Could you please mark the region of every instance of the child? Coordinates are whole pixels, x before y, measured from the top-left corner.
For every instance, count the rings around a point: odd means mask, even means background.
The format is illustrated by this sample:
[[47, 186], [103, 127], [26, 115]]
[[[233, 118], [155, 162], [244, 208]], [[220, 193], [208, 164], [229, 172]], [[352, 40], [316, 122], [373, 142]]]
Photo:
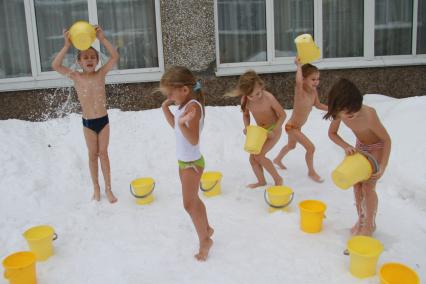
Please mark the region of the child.
[[[204, 159], [200, 151], [200, 137], [205, 115], [204, 110], [204, 95], [201, 89], [201, 85], [200, 81], [196, 81], [194, 76], [191, 71], [184, 67], [173, 67], [165, 72], [160, 81], [160, 91], [168, 97], [162, 104], [162, 109], [167, 121], [175, 131], [179, 174], [181, 182], [184, 207], [191, 217], [199, 238], [199, 252], [195, 256], [198, 261], [206, 261], [210, 249], [213, 243], [211, 238], [213, 231], [208, 222], [205, 205], [199, 197], [198, 192], [200, 181], [204, 168]], [[174, 103], [179, 106], [174, 114], [170, 111], [169, 106]]]
[[67, 52], [71, 45], [69, 31], [64, 31], [64, 46], [56, 56], [52, 63], [52, 68], [61, 74], [66, 76], [73, 80], [74, 84], [82, 110], [82, 114], [83, 130], [88, 150], [89, 158], [89, 167], [94, 189], [93, 200], [100, 201], [100, 188], [98, 178], [98, 159], [100, 160], [102, 172], [104, 177], [106, 195], [110, 203], [115, 203], [117, 199], [112, 192], [111, 186], [110, 165], [107, 148], [108, 149], [110, 130], [108, 116], [106, 106], [105, 83], [105, 77], [109, 70], [111, 70], [118, 60], [119, 56], [117, 52], [110, 42], [106, 39], [102, 30], [99, 26], [95, 26], [96, 34], [97, 38], [106, 48], [111, 55], [108, 61], [98, 70], [95, 69], [99, 61], [99, 56], [96, 50], [92, 47], [87, 50], [78, 52], [77, 61], [84, 72], [74, 71], [62, 65], [63, 60]]
[[[352, 235], [362, 235], [371, 236], [376, 229], [375, 219], [378, 202], [378, 198], [375, 189], [377, 180], [383, 175], [388, 163], [391, 147], [391, 140], [386, 130], [381, 123], [374, 108], [362, 104], [363, 96], [354, 84], [346, 79], [340, 79], [332, 88], [328, 96], [328, 112], [324, 117], [325, 119], [332, 118], [328, 133], [331, 140], [344, 149], [346, 155], [351, 155], [359, 151], [364, 151], [369, 153], [378, 161], [380, 168], [368, 181], [361, 182], [354, 185], [355, 202], [358, 215], [358, 220], [351, 230]], [[337, 134], [341, 121], [352, 130], [357, 139], [355, 148], [345, 141]]]
[[250, 154], [249, 160], [258, 182], [247, 185], [250, 189], [266, 185], [265, 175], [264, 177], [263, 167], [273, 178], [275, 185], [282, 185], [283, 179], [278, 173], [270, 159], [265, 156], [279, 140], [282, 132], [282, 126], [286, 117], [284, 110], [272, 94], [268, 92], [264, 89], [264, 82], [254, 71], [250, 70], [240, 76], [236, 89], [232, 92], [227, 94], [227, 96], [242, 96], [241, 101], [241, 107], [243, 114], [244, 129], [243, 131], [246, 135], [246, 129], [250, 124], [250, 112], [258, 125], [268, 130], [268, 137], [259, 154]]
[[285, 126], [285, 130], [288, 135], [288, 143], [281, 150], [273, 162], [283, 169], [287, 169], [282, 163], [283, 158], [287, 153], [295, 148], [297, 143], [300, 143], [306, 150], [305, 158], [308, 168], [308, 176], [316, 182], [321, 182], [323, 181], [314, 168], [313, 163], [313, 159], [315, 148], [313, 144], [306, 135], [302, 133], [301, 128], [306, 122], [313, 106], [322, 110], [327, 110], [327, 106], [321, 103], [318, 98], [317, 87], [319, 83], [319, 71], [315, 66], [308, 64], [301, 66], [300, 59], [296, 58], [295, 62], [297, 67], [296, 80], [296, 86], [294, 100], [293, 112], [291, 117]]

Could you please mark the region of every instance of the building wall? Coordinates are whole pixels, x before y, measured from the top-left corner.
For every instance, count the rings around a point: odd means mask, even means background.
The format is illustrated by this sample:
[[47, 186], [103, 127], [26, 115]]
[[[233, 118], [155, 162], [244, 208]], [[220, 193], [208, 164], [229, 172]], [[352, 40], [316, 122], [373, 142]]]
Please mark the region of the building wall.
[[[192, 69], [203, 82], [203, 88], [206, 93], [207, 105], [238, 105], [239, 99], [224, 98], [223, 94], [235, 85], [239, 76], [221, 77], [215, 77], [215, 47], [214, 4], [213, 0], [177, 0], [173, 1], [161, 0], [161, 13], [164, 57], [166, 68], [172, 65], [183, 65]], [[333, 70], [321, 71], [320, 85], [319, 89], [321, 101], [326, 102], [326, 94], [336, 80], [340, 77], [348, 78], [355, 82], [363, 93], [376, 93], [398, 98], [426, 95], [426, 65], [418, 66]], [[0, 93], [0, 119], [19, 119], [37, 121], [63, 116], [71, 112], [80, 112], [74, 89], [70, 88], [59, 88], [28, 91], [6, 92]], [[159, 107], [164, 99], [162, 95], [154, 92], [159, 83], [116, 84], [107, 86], [107, 99], [109, 108], [116, 108], [126, 111], [134, 111]], [[273, 93], [285, 108], [292, 108], [294, 89], [295, 73], [285, 73], [263, 74], [260, 76], [265, 80], [267, 89]]]

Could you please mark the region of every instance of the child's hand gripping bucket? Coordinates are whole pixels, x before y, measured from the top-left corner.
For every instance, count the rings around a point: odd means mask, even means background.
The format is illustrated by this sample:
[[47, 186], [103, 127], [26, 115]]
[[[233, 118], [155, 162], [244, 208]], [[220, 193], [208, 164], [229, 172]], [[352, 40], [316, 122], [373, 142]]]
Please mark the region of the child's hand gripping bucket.
[[3, 260], [4, 274], [4, 278], [8, 279], [10, 284], [36, 284], [36, 256], [31, 252], [18, 252], [8, 256]]
[[155, 180], [149, 177], [145, 177], [147, 178], [139, 178], [132, 181], [130, 185], [130, 191], [132, 195], [136, 198], [136, 203], [140, 205], [144, 205], [153, 202], [154, 198], [153, 193], [155, 186]]
[[363, 181], [368, 180], [374, 172], [377, 172], [379, 168], [378, 164], [374, 157], [369, 154], [365, 152], [358, 152], [354, 154], [346, 156], [344, 160], [340, 163], [332, 173], [332, 179], [336, 186], [342, 189], [347, 189], [357, 183]]
[[269, 206], [269, 213], [279, 210], [287, 211], [290, 205], [294, 198], [294, 193], [291, 188], [284, 186], [273, 186], [268, 188], [267, 188], [264, 193], [264, 197], [265, 201]]
[[384, 248], [381, 242], [371, 237], [363, 236], [355, 236], [348, 241], [347, 246], [350, 256], [350, 260], [349, 269], [352, 275], [358, 278], [364, 278], [374, 276], [376, 273], [376, 268], [378, 259]]
[[299, 203], [300, 213], [300, 226], [301, 230], [307, 233], [319, 233], [322, 229], [322, 223], [325, 216], [326, 205], [323, 202], [315, 200], [306, 200]]
[[304, 64], [312, 62], [320, 58], [320, 50], [313, 40], [311, 35], [309, 34], [302, 34], [295, 38], [295, 42], [298, 56], [301, 62], [301, 64]]
[[265, 142], [267, 138], [267, 130], [261, 127], [252, 125], [249, 125], [247, 128], [246, 139], [244, 147], [244, 150], [250, 153], [251, 154], [258, 154], [260, 153]]
[[80, 50], [85, 50], [89, 49], [96, 38], [96, 33], [95, 29], [92, 25], [85, 21], [77, 21], [69, 28], [70, 39], [75, 48], [79, 49]]
[[380, 284], [397, 284], [401, 283], [408, 284], [420, 284], [420, 278], [414, 270], [409, 267], [399, 263], [385, 263], [380, 269], [379, 273], [380, 279]]
[[35, 254], [37, 261], [43, 261], [48, 259], [53, 253], [53, 246], [52, 241], [57, 239], [57, 234], [55, 233], [53, 228], [47, 225], [39, 225], [41, 226], [36, 226], [29, 229], [23, 233], [23, 237], [27, 240], [30, 250]]
[[215, 172], [211, 171], [213, 172], [207, 172], [203, 173], [200, 182], [200, 188], [204, 195], [208, 197], [210, 197], [218, 195], [221, 193], [221, 184], [222, 174], [219, 172]]

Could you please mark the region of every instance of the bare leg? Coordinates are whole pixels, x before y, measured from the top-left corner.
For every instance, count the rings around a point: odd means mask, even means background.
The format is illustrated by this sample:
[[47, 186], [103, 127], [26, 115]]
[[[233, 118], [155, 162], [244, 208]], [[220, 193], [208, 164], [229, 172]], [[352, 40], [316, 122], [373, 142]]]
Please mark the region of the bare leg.
[[351, 229], [350, 231], [352, 235], [358, 235], [362, 225], [364, 222], [363, 205], [362, 207], [363, 200], [362, 183], [358, 183], [354, 185], [354, 190], [355, 204], [358, 216], [358, 219], [356, 223]]
[[254, 188], [266, 185], [266, 181], [264, 176], [263, 169], [260, 163], [256, 160], [254, 155], [251, 154], [249, 160], [258, 182], [256, 183], [248, 184], [247, 187], [252, 188]]
[[298, 142], [306, 149], [306, 153], [305, 158], [307, 164], [308, 170], [308, 176], [313, 180], [316, 182], [324, 182], [321, 178], [317, 173], [314, 168], [313, 164], [313, 160], [315, 149], [315, 147], [311, 141], [299, 130], [293, 130], [294, 133]]
[[93, 185], [94, 192], [92, 198], [93, 200], [100, 201], [100, 189], [98, 177], [98, 139], [97, 134], [93, 131], [83, 126], [83, 130], [86, 143], [88, 150], [89, 164], [89, 168], [92, 181]]
[[364, 205], [365, 203], [365, 224], [361, 228], [359, 234], [362, 235], [371, 236], [375, 230], [376, 225], [375, 220], [378, 204], [378, 198], [375, 189], [376, 182], [364, 182], [362, 189], [365, 200]]
[[213, 244], [213, 240], [209, 237], [214, 233], [208, 222], [205, 205], [199, 197], [198, 192], [200, 180], [203, 170], [202, 168], [197, 167], [198, 172], [191, 168], [182, 170], [179, 170], [182, 184], [182, 191], [184, 207], [190, 216], [196, 229], [199, 240], [199, 252], [194, 256], [200, 261], [204, 261], [207, 259], [210, 249]]
[[110, 165], [108, 153], [109, 138], [110, 132], [110, 127], [108, 123], [101, 131], [98, 136], [98, 140], [99, 156], [101, 164], [101, 167], [104, 179], [105, 185], [105, 192], [110, 203], [116, 203], [117, 199], [112, 192], [111, 182]]
[[287, 169], [282, 162], [282, 160], [284, 157], [286, 155], [292, 150], [296, 147], [296, 143], [297, 143], [295, 136], [291, 133], [294, 131], [289, 131], [288, 134], [288, 143], [281, 149], [279, 153], [273, 160], [274, 163], [281, 169]]

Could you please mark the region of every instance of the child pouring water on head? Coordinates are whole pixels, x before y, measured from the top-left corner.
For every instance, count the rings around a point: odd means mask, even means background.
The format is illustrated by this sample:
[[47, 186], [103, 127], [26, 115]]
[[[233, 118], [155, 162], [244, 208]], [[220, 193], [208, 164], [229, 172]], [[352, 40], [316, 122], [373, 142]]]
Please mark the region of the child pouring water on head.
[[[377, 194], [375, 189], [377, 181], [383, 174], [387, 166], [391, 149], [391, 139], [383, 125], [382, 125], [374, 108], [362, 104], [363, 100], [363, 96], [355, 85], [350, 81], [346, 79], [340, 79], [332, 88], [328, 96], [328, 111], [324, 118], [327, 119], [332, 119], [328, 132], [330, 139], [344, 150], [346, 155], [352, 155], [358, 152], [367, 152], [377, 160], [379, 164], [379, 170], [371, 176], [369, 180], [357, 183], [354, 187], [355, 202], [358, 215], [358, 220], [351, 230], [352, 235], [362, 235], [371, 236], [376, 228], [375, 220], [378, 202]], [[341, 121], [352, 130], [356, 138], [356, 144], [353, 146], [344, 140], [338, 134]]]
[[114, 203], [118, 200], [112, 192], [111, 186], [110, 165], [108, 154], [108, 149], [110, 130], [108, 115], [106, 106], [105, 83], [106, 74], [111, 70], [118, 60], [119, 56], [117, 51], [106, 38], [102, 30], [99, 26], [95, 26], [96, 36], [99, 40], [106, 48], [110, 55], [108, 61], [100, 68], [96, 71], [96, 67], [99, 61], [99, 56], [96, 50], [92, 47], [86, 50], [78, 52], [77, 61], [83, 72], [75, 71], [62, 65], [63, 60], [71, 45], [70, 36], [68, 31], [64, 31], [64, 46], [56, 56], [52, 63], [52, 68], [61, 74], [67, 76], [74, 82], [74, 86], [82, 109], [82, 116], [83, 130], [88, 150], [89, 158], [89, 167], [94, 190], [93, 199], [99, 202], [100, 198], [100, 187], [98, 177], [98, 159], [100, 160], [101, 168], [105, 183], [105, 191], [109, 202]]
[[[182, 190], [183, 202], [185, 210], [189, 213], [198, 235], [199, 243], [199, 252], [194, 256], [200, 261], [205, 261], [213, 242], [211, 238], [213, 231], [209, 224], [205, 206], [198, 194], [201, 177], [205, 166], [204, 159], [200, 151], [200, 138], [203, 127], [205, 114], [204, 109], [204, 95], [201, 89], [201, 82], [196, 80], [191, 71], [184, 67], [175, 66], [167, 70], [162, 77], [160, 83], [160, 91], [168, 97], [162, 104], [162, 109], [167, 121], [174, 130], [176, 139], [176, 151]], [[174, 114], [171, 111], [169, 106], [173, 104], [179, 106]]]
[[246, 129], [250, 124], [250, 112], [258, 126], [265, 128], [268, 132], [267, 139], [262, 148], [260, 154], [250, 154], [249, 160], [257, 179], [256, 183], [249, 184], [247, 187], [254, 188], [266, 185], [263, 168], [272, 176], [275, 185], [283, 185], [283, 179], [278, 173], [270, 159], [265, 156], [280, 139], [282, 131], [282, 126], [286, 117], [285, 111], [280, 104], [272, 94], [265, 90], [265, 85], [262, 79], [255, 72], [250, 70], [240, 76], [236, 89], [225, 95], [230, 96], [241, 96], [241, 109], [243, 113], [244, 130], [243, 131], [246, 135]]
[[297, 143], [300, 143], [306, 150], [305, 158], [308, 169], [308, 176], [316, 182], [322, 182], [321, 178], [314, 169], [313, 161], [315, 146], [304, 133], [302, 133], [301, 129], [306, 122], [308, 118], [313, 106], [321, 110], [327, 110], [327, 106], [319, 102], [317, 90], [319, 82], [319, 70], [314, 66], [310, 64], [301, 65], [299, 57], [295, 61], [297, 67], [296, 78], [296, 85], [294, 99], [293, 111], [291, 117], [285, 126], [285, 130], [288, 135], [288, 143], [281, 150], [274, 160], [274, 163], [278, 165], [281, 169], [287, 169], [282, 163], [283, 158], [287, 153], [295, 148]]

